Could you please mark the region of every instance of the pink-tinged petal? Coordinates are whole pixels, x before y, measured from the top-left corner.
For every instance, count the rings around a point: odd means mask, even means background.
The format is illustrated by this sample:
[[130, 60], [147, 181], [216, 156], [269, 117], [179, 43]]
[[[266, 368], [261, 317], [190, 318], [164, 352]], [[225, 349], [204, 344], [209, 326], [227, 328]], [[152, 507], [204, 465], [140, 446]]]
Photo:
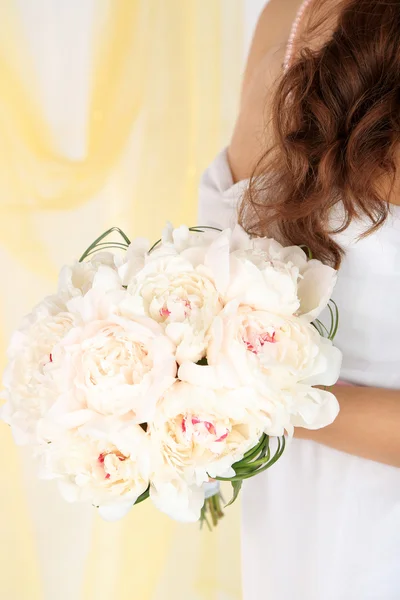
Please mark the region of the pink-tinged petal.
[[215, 435], [216, 431], [215, 427], [211, 422], [205, 421], [202, 420], [197, 417], [192, 417], [192, 425], [194, 426], [200, 424], [204, 425], [208, 432], [214, 435]]
[[260, 342], [263, 346], [264, 344], [265, 343], [275, 343], [277, 342], [276, 337], [276, 332], [274, 331], [271, 336], [269, 333], [266, 333], [261, 336], [260, 337]]
[[213, 435], [217, 434], [216, 433], [216, 430], [214, 425], [212, 423], [205, 421], [204, 422], [204, 426], [206, 427], [207, 431]]
[[249, 351], [255, 354], [259, 354], [266, 343], [272, 343], [272, 344], [277, 342], [276, 337], [276, 331], [273, 331], [272, 334], [266, 332], [259, 334], [251, 336], [252, 340], [251, 341], [247, 339], [242, 339], [245, 345]]

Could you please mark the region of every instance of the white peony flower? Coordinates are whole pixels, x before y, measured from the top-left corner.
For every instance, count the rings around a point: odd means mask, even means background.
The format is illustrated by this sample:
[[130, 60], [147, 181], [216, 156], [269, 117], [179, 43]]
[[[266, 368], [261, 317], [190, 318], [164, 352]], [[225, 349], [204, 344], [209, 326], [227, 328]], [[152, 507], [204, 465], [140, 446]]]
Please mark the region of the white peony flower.
[[186, 359], [198, 361], [204, 356], [207, 344], [206, 339], [207, 332], [215, 315], [221, 310], [222, 306], [219, 295], [213, 282], [202, 267], [194, 267], [191, 262], [179, 256], [175, 257], [164, 257], [160, 256], [157, 260], [153, 259], [139, 272], [133, 282], [129, 285], [128, 290], [133, 297], [137, 309], [161, 325], [165, 330], [165, 334], [172, 340], [176, 347], [176, 359], [178, 363]]
[[309, 260], [304, 251], [299, 246], [294, 246], [284, 247], [275, 240], [266, 238], [259, 238], [254, 240], [254, 247], [259, 250], [266, 253], [273, 262], [277, 261], [293, 265], [298, 268], [300, 277], [298, 284], [298, 289], [297, 293], [300, 301], [300, 307], [297, 314], [303, 315], [310, 322], [316, 319], [327, 305], [330, 299], [337, 280], [337, 272], [332, 268], [315, 259]]
[[[60, 272], [58, 284], [58, 295], [63, 301], [67, 301], [71, 298], [84, 295], [91, 289], [96, 275], [101, 267], [106, 267], [106, 269], [116, 272], [115, 256], [111, 253], [107, 252], [99, 252], [89, 260], [82, 262], [77, 261], [73, 264], [64, 266]], [[119, 286], [120, 288], [122, 282], [118, 281]]]
[[185, 226], [175, 229], [169, 224], [165, 229], [161, 240], [149, 254], [149, 243], [144, 240], [135, 241], [129, 249], [125, 260], [118, 270], [122, 281], [132, 295], [136, 312], [147, 315], [162, 325], [165, 329], [166, 335], [177, 345], [176, 358], [178, 362], [188, 359], [198, 361], [204, 356], [206, 345], [206, 335], [213, 318], [222, 308], [221, 298], [215, 286], [216, 275], [212, 267], [215, 262], [215, 252], [219, 253], [218, 243], [220, 232], [205, 229], [204, 233], [192, 232]]
[[[238, 224], [232, 231], [226, 230], [219, 235], [213, 243], [214, 249], [218, 246], [219, 252], [214, 252], [212, 258], [212, 271], [215, 275], [216, 286], [222, 295], [225, 303], [235, 299], [242, 304], [283, 315], [299, 314], [304, 316], [310, 322], [316, 319], [328, 303], [337, 279], [337, 274], [335, 270], [317, 260], [309, 260], [303, 250], [298, 246], [284, 247], [272, 238], [251, 238]], [[205, 264], [209, 267], [206, 254]]]
[[233, 301], [216, 317], [210, 330], [207, 354], [208, 367], [186, 362], [181, 365], [178, 374], [179, 378], [195, 385], [205, 385], [215, 388], [233, 388], [243, 385], [255, 386], [260, 393], [269, 395], [272, 387], [276, 389], [285, 389], [299, 382], [311, 385], [333, 385], [338, 380], [341, 364], [341, 353], [329, 340], [322, 338], [316, 330], [304, 317], [282, 316], [244, 306], [239, 306]]
[[197, 232], [191, 232], [187, 226], [182, 226], [175, 229], [169, 223], [164, 229], [161, 240], [157, 244], [153, 245], [145, 238], [138, 238], [134, 240], [129, 247], [124, 258], [117, 268], [124, 286], [133, 283], [137, 274], [149, 263], [163, 259], [175, 258], [179, 257], [191, 263], [192, 267], [196, 267], [204, 263], [204, 257], [213, 241], [217, 238], [220, 232], [206, 228], [203, 233]]
[[293, 263], [274, 260], [262, 249], [255, 247], [254, 242], [238, 225], [233, 231], [228, 229], [219, 234], [214, 240], [205, 254], [204, 263], [222, 297], [224, 304], [236, 299], [239, 303], [261, 309], [288, 315], [295, 313], [300, 305], [297, 293], [299, 270]]
[[165, 478], [165, 470], [171, 471], [174, 481], [176, 477], [183, 479], [189, 485], [200, 485], [212, 478], [219, 476], [225, 477], [233, 475], [232, 464], [240, 460], [246, 452], [257, 444], [263, 431], [270, 421], [268, 414], [269, 403], [263, 399], [251, 388], [244, 387], [233, 390], [214, 390], [177, 381], [166, 393], [158, 404], [154, 420], [150, 425], [151, 438], [155, 457], [155, 466], [152, 480], [157, 481], [159, 471]]
[[75, 298], [68, 302], [68, 307], [75, 316], [75, 325], [57, 348], [61, 357], [51, 369], [51, 375], [61, 393], [53, 409], [59, 420], [70, 419], [70, 413], [85, 409], [105, 415], [128, 415], [137, 423], [147, 422], [152, 416], [157, 400], [174, 381], [176, 374], [175, 348], [172, 342], [165, 336], [161, 327], [150, 319], [130, 312], [131, 295], [123, 290], [106, 294], [94, 287], [85, 296]]
[[149, 437], [140, 426], [105, 418], [92, 421], [85, 426], [60, 433], [45, 449], [42, 456], [42, 477], [57, 479], [61, 493], [68, 502], [89, 502], [99, 507], [101, 516], [108, 520], [122, 518], [149, 486], [150, 458]]
[[49, 375], [49, 371], [55, 358], [55, 349], [57, 345], [73, 326], [73, 317], [57, 296], [50, 296], [38, 305], [30, 315], [26, 317], [20, 328], [12, 337], [8, 351], [9, 362], [3, 377], [3, 383], [5, 390], [3, 395], [7, 401], [1, 410], [1, 416], [12, 428], [13, 435], [17, 444], [22, 445], [39, 441], [37, 435], [38, 424], [53, 402], [55, 392]]
[[213, 242], [220, 236], [221, 232], [213, 229], [206, 228], [200, 231], [190, 231], [188, 227], [183, 225], [174, 229], [172, 225], [168, 224], [165, 228], [162, 235], [161, 244], [157, 246], [151, 254], [150, 259], [168, 255], [173, 256], [179, 256], [191, 262], [194, 267], [204, 263], [205, 256]]
[[244, 252], [239, 251], [232, 254], [230, 258], [230, 283], [224, 296], [225, 303], [237, 299], [241, 304], [250, 306], [257, 309], [273, 312], [284, 315], [292, 315], [299, 309], [300, 303], [297, 295], [299, 275], [298, 268], [291, 264], [275, 261], [268, 261], [268, 257], [251, 250]]

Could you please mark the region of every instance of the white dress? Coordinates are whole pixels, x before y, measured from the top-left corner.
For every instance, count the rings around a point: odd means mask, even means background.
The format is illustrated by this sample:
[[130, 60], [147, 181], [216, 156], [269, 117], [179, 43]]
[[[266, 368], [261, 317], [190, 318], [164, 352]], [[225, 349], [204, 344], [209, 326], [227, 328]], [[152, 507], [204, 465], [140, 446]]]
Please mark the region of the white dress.
[[[312, 442], [297, 439], [292, 442], [279, 462], [265, 473], [247, 482], [242, 495], [243, 508], [242, 543], [243, 600], [400, 600], [400, 469], [352, 456]], [[341, 378], [355, 384], [400, 389], [400, 207], [393, 207], [392, 214], [381, 229], [366, 239], [357, 242], [355, 238], [362, 228], [355, 224], [338, 238], [346, 252], [334, 296], [340, 310], [340, 328], [335, 344], [342, 350], [344, 359]], [[199, 224], [224, 228], [235, 225], [237, 205], [247, 182], [233, 185], [226, 152], [222, 152], [203, 175], [200, 188]]]

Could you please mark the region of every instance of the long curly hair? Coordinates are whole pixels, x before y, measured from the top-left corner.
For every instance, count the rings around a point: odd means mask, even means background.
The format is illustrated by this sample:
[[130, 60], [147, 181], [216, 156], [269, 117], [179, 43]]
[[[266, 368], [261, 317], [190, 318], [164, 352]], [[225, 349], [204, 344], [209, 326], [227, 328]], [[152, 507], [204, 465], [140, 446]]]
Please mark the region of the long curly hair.
[[[274, 228], [289, 243], [307, 245], [315, 256], [336, 267], [340, 267], [343, 252], [334, 235], [345, 230], [354, 219], [367, 217], [366, 236], [382, 225], [389, 213], [388, 200], [396, 182], [396, 155], [400, 138], [400, 0], [348, 0], [340, 3], [334, 26], [327, 39], [320, 48], [304, 47], [280, 81], [274, 97], [272, 114], [273, 144], [259, 161], [241, 205], [239, 219], [246, 230], [253, 235], [265, 235]], [[331, 211], [339, 202], [342, 206], [343, 220], [335, 230], [332, 226]]]

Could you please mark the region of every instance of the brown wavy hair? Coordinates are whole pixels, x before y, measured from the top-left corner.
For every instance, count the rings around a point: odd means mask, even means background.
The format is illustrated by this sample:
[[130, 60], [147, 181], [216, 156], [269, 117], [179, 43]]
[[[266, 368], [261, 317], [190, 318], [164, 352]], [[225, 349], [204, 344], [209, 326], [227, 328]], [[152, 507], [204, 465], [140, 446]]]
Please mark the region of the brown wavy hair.
[[[400, 0], [349, 0], [340, 3], [334, 24], [327, 39], [319, 48], [304, 47], [280, 82], [273, 100], [272, 121], [274, 144], [259, 161], [241, 205], [239, 219], [244, 228], [253, 235], [265, 235], [275, 231], [286, 243], [307, 245], [315, 256], [339, 268], [344, 251], [333, 237], [347, 228], [353, 219], [367, 217], [366, 236], [383, 224], [389, 213], [388, 200], [396, 182], [396, 156], [400, 139]], [[335, 230], [329, 222], [333, 207], [339, 203], [343, 205], [343, 220]], [[314, 32], [322, 25], [321, 21], [312, 28]]]

